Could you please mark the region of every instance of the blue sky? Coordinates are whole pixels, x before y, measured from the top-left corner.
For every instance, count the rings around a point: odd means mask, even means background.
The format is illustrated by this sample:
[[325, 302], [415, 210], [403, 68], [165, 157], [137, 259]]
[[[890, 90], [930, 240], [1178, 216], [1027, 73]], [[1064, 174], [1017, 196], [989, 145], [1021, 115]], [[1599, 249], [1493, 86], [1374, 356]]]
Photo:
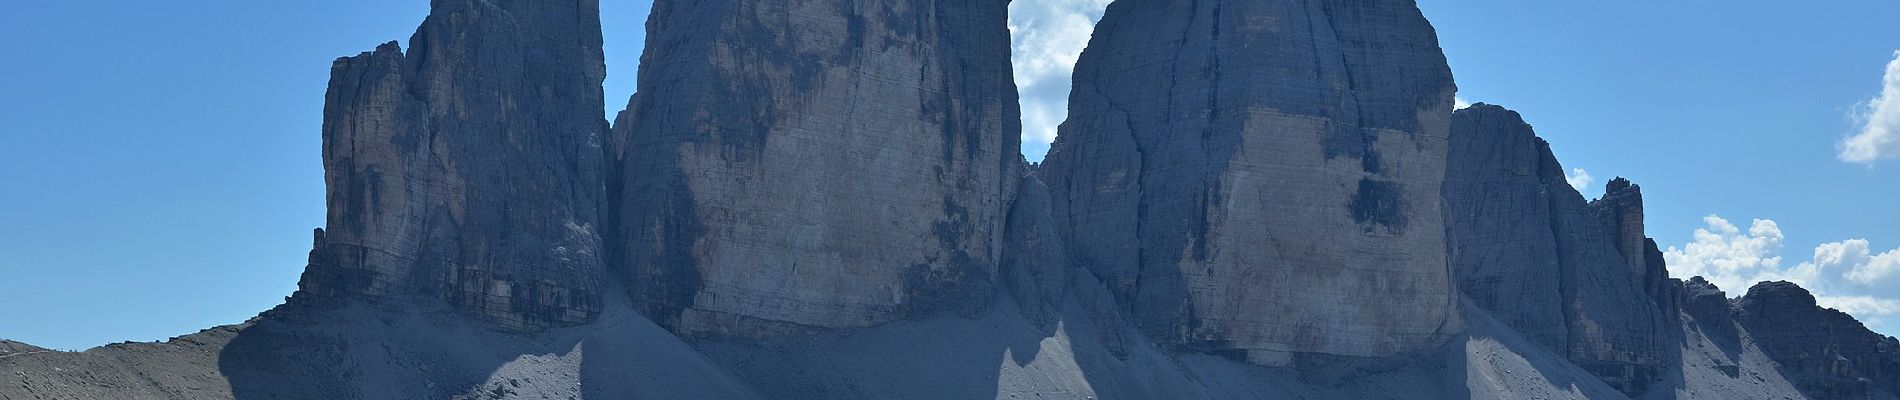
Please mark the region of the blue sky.
[[[293, 291], [315, 228], [324, 223], [319, 133], [323, 91], [331, 59], [407, 37], [427, 12], [424, 1], [342, 0], [311, 2], [105, 0], [94, 2], [25, 2], [0, 15], [0, 55], [0, 178], [0, 311], [0, 337], [69, 350], [112, 342], [157, 340], [249, 318]], [[1421, 6], [1437, 25], [1466, 101], [1498, 103], [1521, 111], [1553, 144], [1566, 166], [1587, 171], [1591, 196], [1612, 176], [1628, 176], [1645, 187], [1650, 233], [1668, 248], [1675, 273], [1719, 275], [1718, 283], [1770, 278], [1798, 280], [1887, 334], [1900, 331], [1900, 251], [1900, 160], [1843, 162], [1842, 139], [1859, 135], [1856, 156], [1899, 155], [1900, 65], [1884, 102], [1883, 79], [1900, 46], [1900, 3], [1884, 0], [1849, 0], [1795, 4], [1754, 0], [1543, 2], [1421, 0]], [[1025, 154], [1039, 159], [1066, 95], [1067, 69], [1105, 0], [1016, 0], [1018, 79], [1025, 93]], [[632, 92], [647, 1], [604, 0], [610, 111], [617, 111]], [[1734, 295], [1747, 288], [1738, 283], [1722, 285]]]

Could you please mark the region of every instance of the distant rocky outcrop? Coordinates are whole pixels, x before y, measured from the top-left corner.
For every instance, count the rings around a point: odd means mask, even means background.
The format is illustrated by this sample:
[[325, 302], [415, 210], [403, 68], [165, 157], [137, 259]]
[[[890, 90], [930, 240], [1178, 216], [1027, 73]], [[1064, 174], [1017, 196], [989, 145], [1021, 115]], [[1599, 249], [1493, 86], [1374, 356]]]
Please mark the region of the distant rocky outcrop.
[[847, 0], [843, 1], [659, 0], [653, 7], [638, 91], [615, 127], [618, 178], [610, 183], [617, 195], [616, 255], [633, 297], [642, 310], [683, 335], [756, 337], [877, 325], [913, 316], [980, 313], [991, 300], [1004, 238], [1003, 221], [1021, 166], [1017, 97], [1011, 73], [1006, 1]]
[[[1644, 247], [1641, 200], [1633, 185], [1620, 178], [1610, 184], [1607, 197], [1591, 205], [1567, 182], [1564, 171], [1548, 146], [1516, 112], [1482, 103], [1454, 112], [1444, 193], [1447, 210], [1447, 245], [1461, 291], [1514, 329], [1589, 370], [1627, 394], [1641, 394], [1660, 376], [1675, 342], [1666, 334], [1674, 325], [1675, 309], [1658, 305], [1675, 303], [1673, 293], [1659, 301], [1645, 284], [1646, 274], [1654, 271], [1658, 280], [1667, 278], [1659, 261], [1651, 268]], [[1635, 250], [1627, 255], [1620, 250], [1626, 245]]]
[[323, 152], [328, 202], [328, 228], [319, 230], [297, 297], [304, 300], [355, 299], [404, 307], [444, 302], [461, 311], [484, 316], [512, 329], [528, 330], [590, 322], [601, 309], [602, 271], [603, 139], [606, 132], [601, 84], [605, 74], [597, 3], [593, 0], [560, 3], [523, 0], [434, 0], [430, 16], [411, 38], [407, 55], [393, 42], [358, 56], [340, 59], [335, 62], [324, 109]]
[[1732, 300], [1718, 287], [1701, 277], [1694, 277], [1682, 284], [1679, 296], [1679, 301], [1683, 316], [1688, 316], [1704, 334], [1730, 343], [1740, 341], [1736, 317], [1737, 310]]
[[1833, 309], [1820, 307], [1811, 293], [1796, 284], [1785, 282], [1760, 282], [1736, 302], [1740, 320], [1767, 354], [1780, 364], [1781, 370], [1807, 395], [1817, 399], [1883, 399], [1900, 397], [1900, 341], [1871, 331], [1846, 313]]
[[1377, 358], [1435, 346], [1460, 330], [1454, 291], [1445, 259], [1440, 191], [1454, 84], [1433, 30], [1410, 0], [1301, 2], [1128, 0], [1112, 3], [1077, 65], [1069, 115], [1041, 173], [1051, 189], [1056, 219], [1073, 260], [1104, 280], [1137, 327], [1157, 341], [1188, 349], [1241, 356], [1262, 364], [1287, 365], [1300, 353]]
[[14, 341], [0, 339], [0, 357], [42, 352], [47, 351], [46, 349]]

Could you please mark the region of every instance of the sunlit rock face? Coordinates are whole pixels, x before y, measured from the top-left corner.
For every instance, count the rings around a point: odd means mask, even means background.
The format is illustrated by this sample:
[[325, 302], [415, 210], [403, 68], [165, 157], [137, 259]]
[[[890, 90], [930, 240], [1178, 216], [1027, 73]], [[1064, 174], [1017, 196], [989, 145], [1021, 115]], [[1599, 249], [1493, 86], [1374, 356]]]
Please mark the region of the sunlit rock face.
[[647, 314], [683, 335], [763, 337], [815, 330], [869, 326], [917, 315], [980, 312], [992, 297], [1002, 245], [1005, 212], [1020, 175], [1019, 112], [1010, 70], [1007, 2], [970, 0], [921, 1], [863, 0], [852, 1], [660, 0], [653, 6], [637, 94], [615, 125], [618, 176], [611, 184], [619, 205], [614, 253], [635, 303]]
[[1052, 192], [1054, 214], [1072, 259], [1104, 280], [1140, 329], [1160, 342], [1188, 349], [1241, 356], [1260, 364], [1298, 363], [1298, 355], [1386, 356], [1436, 345], [1461, 329], [1446, 257], [1441, 196], [1454, 85], [1434, 31], [1411, 0], [1255, 2], [1251, 1], [1121, 0], [1111, 5], [1078, 63], [1069, 115], [1041, 173]]
[[[1454, 113], [1444, 193], [1449, 254], [1462, 294], [1529, 339], [1585, 368], [1611, 385], [1631, 395], [1641, 394], [1661, 376], [1675, 342], [1666, 332], [1675, 327], [1675, 295], [1660, 260], [1651, 260], [1644, 251], [1655, 247], [1643, 236], [1641, 198], [1634, 185], [1620, 178], [1610, 184], [1608, 196], [1592, 205], [1566, 181], [1563, 169], [1548, 145], [1518, 113], [1495, 105], [1478, 104]], [[1662, 287], [1649, 288], [1650, 278]]]
[[328, 199], [328, 229], [319, 230], [298, 297], [308, 299], [367, 299], [389, 306], [408, 307], [446, 302], [452, 308], [494, 320], [506, 328], [530, 329], [590, 322], [601, 308], [601, 213], [604, 197], [602, 140], [606, 131], [601, 83], [605, 75], [597, 1], [550, 2], [522, 0], [443, 0], [433, 2], [430, 16], [411, 39], [407, 55], [393, 42], [358, 56], [339, 59], [334, 64], [324, 112], [323, 153]]

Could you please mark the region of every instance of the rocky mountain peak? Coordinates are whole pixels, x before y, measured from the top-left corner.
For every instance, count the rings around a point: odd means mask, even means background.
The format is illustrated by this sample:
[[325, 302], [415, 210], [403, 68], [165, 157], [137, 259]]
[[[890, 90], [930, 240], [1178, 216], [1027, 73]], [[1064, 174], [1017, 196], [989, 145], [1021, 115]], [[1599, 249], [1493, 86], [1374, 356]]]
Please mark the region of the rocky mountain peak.
[[601, 222], [604, 119], [600, 118], [604, 69], [597, 4], [592, 0], [558, 3], [529, 1], [438, 0], [410, 42], [414, 46], [406, 55], [395, 41], [334, 63], [324, 111], [323, 150], [329, 214], [327, 228], [320, 230], [296, 298], [309, 301], [359, 300], [403, 309], [441, 304], [521, 331], [590, 322], [602, 307]]
[[1637, 283], [1664, 310], [1666, 315], [1674, 315], [1676, 305], [1672, 302], [1677, 296], [1672, 292], [1676, 286], [1669, 278], [1665, 260], [1659, 246], [1646, 235], [1643, 195], [1640, 187], [1624, 177], [1617, 177], [1606, 184], [1605, 194], [1600, 198], [1590, 202], [1590, 207], [1604, 226], [1614, 235], [1614, 244]]
[[1238, 356], [1271, 366], [1296, 363], [1302, 354], [1369, 357], [1390, 355], [1435, 346], [1459, 331], [1460, 321], [1444, 255], [1440, 189], [1454, 85], [1433, 30], [1411, 0], [1282, 3], [1247, 1], [1125, 0], [1111, 4], [1076, 66], [1069, 115], [1041, 170], [1052, 192], [1055, 216], [1072, 259], [1105, 281], [1123, 309], [1148, 337], [1186, 349]]
[[1749, 289], [1741, 299], [1741, 303], [1746, 310], [1751, 308], [1763, 311], [1768, 311], [1774, 309], [1795, 309], [1819, 307], [1816, 299], [1811, 292], [1795, 283], [1786, 281], [1765, 281], [1757, 284]]
[[1749, 289], [1747, 294], [1737, 301], [1741, 321], [1767, 354], [1782, 366], [1804, 393], [1815, 398], [1834, 399], [1854, 399], [1879, 398], [1900, 392], [1900, 341], [1868, 330], [1863, 324], [1841, 311], [1820, 306], [1812, 293], [1791, 281], [1761, 282]]
[[248, 321], [153, 343], [124, 343], [65, 353], [0, 339], [0, 400], [125, 398], [248, 399], [420, 398], [861, 399], [912, 398], [1210, 399], [1511, 398], [1592, 399], [1895, 399], [1900, 386], [1900, 342], [1878, 334], [1791, 282], [1764, 282], [1734, 301], [1704, 278], [1670, 279], [1655, 241], [1646, 237], [1642, 188], [1619, 176], [1592, 202], [1567, 183], [1563, 166], [1523, 114], [1489, 103], [1453, 111], [1454, 84], [1435, 31], [1412, 0], [1116, 0], [1076, 65], [1072, 104], [1045, 164], [1027, 164], [1019, 154], [1020, 114], [1012, 76], [1008, 0], [655, 0], [636, 93], [611, 127], [602, 117], [604, 65], [598, 1], [436, 0], [406, 52], [396, 41], [333, 62], [322, 130], [328, 221], [313, 233], [309, 264], [290, 303]]
[[1627, 178], [1619, 176], [1613, 179], [1606, 184], [1605, 198], [1640, 197], [1640, 186], [1636, 185]]
[[656, 0], [640, 72], [640, 89], [616, 126], [616, 252], [635, 304], [662, 323], [687, 336], [756, 337], [871, 326], [928, 314], [974, 315], [987, 307], [994, 291], [1008, 205], [1020, 176], [1019, 114], [1010, 61], [1007, 2], [980, 0], [919, 1], [903, 0], [787, 1], [739, 0]]
[[1727, 337], [1733, 337], [1736, 309], [1734, 302], [1717, 286], [1698, 275], [1683, 283], [1679, 303], [1684, 313], [1689, 316], [1706, 330]]
[[[1640, 196], [1635, 203], [1604, 202], [1589, 204], [1566, 180], [1563, 169], [1548, 145], [1518, 113], [1495, 105], [1479, 104], [1453, 113], [1445, 187], [1447, 246], [1460, 291], [1477, 305], [1537, 343], [1567, 357], [1626, 394], [1639, 395], [1660, 378], [1666, 368], [1667, 330], [1673, 326], [1675, 310], [1660, 304], [1674, 304], [1674, 293], [1666, 290], [1651, 290], [1618, 246], [1628, 238], [1642, 239]], [[1604, 208], [1609, 208], [1616, 218], [1601, 218]]]

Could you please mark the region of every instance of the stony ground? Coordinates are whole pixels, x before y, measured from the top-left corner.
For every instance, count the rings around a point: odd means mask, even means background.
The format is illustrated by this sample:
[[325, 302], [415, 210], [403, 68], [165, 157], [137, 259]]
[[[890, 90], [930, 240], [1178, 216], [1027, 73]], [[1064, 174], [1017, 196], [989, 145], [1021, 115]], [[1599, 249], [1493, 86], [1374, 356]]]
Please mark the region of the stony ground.
[[[524, 399], [618, 398], [650, 399], [757, 398], [786, 399], [1156, 399], [1616, 399], [1625, 397], [1560, 357], [1538, 348], [1475, 308], [1466, 306], [1469, 332], [1435, 351], [1376, 362], [1341, 360], [1307, 363], [1296, 368], [1267, 368], [1221, 357], [1165, 351], [1142, 339], [1128, 323], [1100, 327], [1081, 304], [1071, 301], [1053, 328], [1041, 329], [1005, 301], [987, 316], [898, 322], [867, 329], [768, 340], [684, 342], [623, 306], [609, 307], [600, 323], [529, 337], [491, 331], [447, 314], [415, 314], [351, 307], [302, 316], [272, 316], [255, 323], [215, 328], [162, 343], [117, 344], [80, 352], [46, 352], [14, 342], [0, 342], [0, 399], [393, 399], [397, 398]], [[1646, 398], [1803, 399], [1745, 337], [1740, 347], [1716, 344], [1691, 329], [1680, 375]]]

